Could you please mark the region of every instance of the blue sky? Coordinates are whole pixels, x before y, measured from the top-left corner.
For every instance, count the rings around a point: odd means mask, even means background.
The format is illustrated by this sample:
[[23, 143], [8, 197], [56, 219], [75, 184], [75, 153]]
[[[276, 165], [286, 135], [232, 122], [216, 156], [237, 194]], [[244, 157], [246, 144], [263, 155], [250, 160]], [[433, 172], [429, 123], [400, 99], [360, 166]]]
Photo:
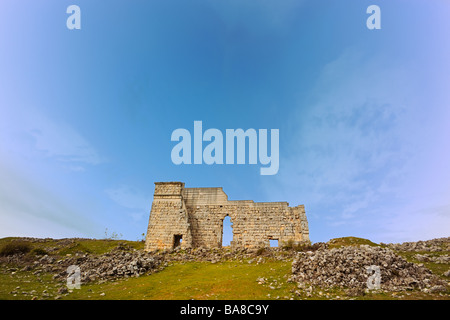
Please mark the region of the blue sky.
[[[103, 237], [106, 228], [134, 241], [146, 232], [155, 181], [184, 181], [187, 187], [222, 187], [231, 200], [287, 201], [292, 205], [304, 204], [309, 222], [311, 241], [316, 242], [342, 236], [360, 236], [379, 242], [398, 242], [449, 236], [450, 214], [450, 77], [449, 2], [441, 0], [430, 1], [211, 1], [41, 1], [7, 0], [0, 3], [0, 196], [0, 236], [73, 237]], [[204, 129], [280, 129], [280, 169], [275, 176], [260, 176], [259, 165], [174, 165], [171, 160], [171, 133], [178, 128], [192, 129], [195, 120], [202, 120]], [[366, 8], [374, 3], [381, 7], [381, 30], [368, 30]], [[81, 9], [81, 30], [68, 30], [66, 7], [76, 3]]]

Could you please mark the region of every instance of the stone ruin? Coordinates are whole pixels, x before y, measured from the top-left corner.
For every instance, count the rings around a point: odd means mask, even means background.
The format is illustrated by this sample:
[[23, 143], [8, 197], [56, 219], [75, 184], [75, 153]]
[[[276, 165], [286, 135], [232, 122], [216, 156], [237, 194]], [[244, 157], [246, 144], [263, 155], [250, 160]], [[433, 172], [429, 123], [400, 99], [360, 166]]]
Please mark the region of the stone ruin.
[[161, 249], [188, 248], [222, 248], [223, 226], [223, 220], [229, 215], [233, 226], [233, 239], [230, 244], [231, 248], [236, 249], [243, 248], [254, 249], [270, 246], [270, 240], [278, 240], [278, 244], [289, 243], [294, 244], [309, 243], [309, 230], [304, 205], [292, 207], [286, 202], [255, 202], [251, 200], [237, 200], [230, 201], [221, 187], [213, 188], [185, 188], [183, 182], [156, 182], [153, 202], [150, 214], [145, 246], [145, 251], [152, 251]]

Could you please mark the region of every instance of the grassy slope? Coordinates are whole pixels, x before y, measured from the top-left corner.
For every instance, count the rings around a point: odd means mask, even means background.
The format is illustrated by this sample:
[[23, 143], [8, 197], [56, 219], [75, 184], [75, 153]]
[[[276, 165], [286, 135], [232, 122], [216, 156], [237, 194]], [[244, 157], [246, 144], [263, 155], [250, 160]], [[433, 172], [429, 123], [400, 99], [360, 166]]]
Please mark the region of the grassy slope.
[[344, 246], [355, 246], [364, 245], [375, 246], [379, 246], [379, 245], [367, 239], [355, 237], [344, 237], [340, 238], [334, 238], [327, 242], [329, 246], [329, 248], [338, 248]]
[[[244, 300], [261, 299], [321, 299], [340, 298], [346, 295], [340, 290], [322, 290], [315, 287], [310, 297], [295, 295], [296, 284], [287, 282], [291, 267], [291, 260], [281, 261], [266, 260], [264, 263], [231, 261], [215, 263], [205, 262], [182, 262], [172, 263], [162, 271], [148, 276], [111, 281], [103, 283], [83, 284], [80, 290], [74, 290], [67, 296], [62, 295], [62, 299], [158, 299], [162, 300], [171, 299], [240, 299]], [[57, 289], [62, 283], [52, 279], [52, 273], [44, 273], [39, 276], [33, 275], [32, 271], [23, 271], [17, 270], [15, 274], [11, 274], [11, 266], [0, 265], [0, 299], [31, 299], [34, 295], [39, 299], [54, 299]], [[53, 248], [52, 255], [60, 255], [72, 254], [76, 252], [88, 252], [94, 254], [105, 253], [124, 241], [106, 240], [76, 239], [74, 243], [67, 243], [61, 240], [46, 239], [46, 241], [32, 244], [34, 248], [38, 247], [45, 250]], [[369, 294], [359, 299], [448, 299], [448, 295], [428, 295], [421, 292], [408, 292], [395, 294]], [[329, 245], [334, 247], [363, 244], [378, 245], [368, 240], [352, 237], [346, 237], [330, 240]], [[449, 268], [449, 264], [424, 263], [434, 272], [440, 275]], [[137, 249], [143, 249], [143, 242], [125, 241]], [[410, 261], [416, 262], [412, 258], [415, 253], [400, 253]], [[12, 238], [0, 239], [0, 247], [12, 239]], [[264, 284], [260, 284], [255, 280], [262, 277], [267, 279]], [[16, 291], [16, 297], [9, 292]], [[33, 290], [32, 294], [22, 294]]]
[[[152, 275], [99, 285], [97, 284], [83, 286], [80, 290], [76, 290], [66, 298], [73, 299], [97, 298], [112, 299], [155, 299], [159, 300], [180, 299], [269, 299], [268, 293], [273, 298], [279, 297], [286, 299], [293, 295], [288, 292], [295, 284], [288, 284], [282, 276], [288, 273], [290, 269], [290, 262], [266, 262], [265, 264], [230, 262], [217, 263], [201, 262], [177, 263], [171, 265], [161, 272]], [[272, 280], [277, 279], [277, 283], [283, 282], [281, 288], [273, 290], [256, 282], [257, 278], [262, 276]], [[100, 296], [100, 293], [105, 293], [105, 296]]]
[[[82, 253], [102, 254], [107, 252], [118, 245], [118, 243], [125, 243], [136, 249], [144, 249], [144, 243], [137, 241], [116, 240], [106, 239], [73, 239], [75, 243], [70, 243], [65, 239], [41, 239], [41, 242], [32, 242], [30, 243], [33, 249], [38, 248], [48, 251], [53, 255], [60, 255], [73, 254], [77, 252]], [[16, 237], [8, 237], [0, 239], [0, 248], [9, 242], [23, 239]]]

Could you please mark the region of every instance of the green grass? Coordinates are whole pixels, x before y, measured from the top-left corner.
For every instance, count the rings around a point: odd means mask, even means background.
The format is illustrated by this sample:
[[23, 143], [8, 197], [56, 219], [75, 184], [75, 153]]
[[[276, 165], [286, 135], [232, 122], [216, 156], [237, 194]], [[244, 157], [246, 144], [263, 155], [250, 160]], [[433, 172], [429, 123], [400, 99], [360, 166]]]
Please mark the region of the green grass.
[[357, 246], [364, 245], [375, 246], [379, 246], [379, 245], [367, 239], [355, 237], [342, 237], [340, 238], [335, 238], [328, 241], [329, 248], [339, 248], [345, 246]]
[[142, 242], [120, 240], [98, 239], [100, 240], [88, 239], [77, 240], [77, 243], [74, 244], [56, 251], [57, 254], [62, 255], [80, 253], [103, 254], [109, 251], [115, 247], [120, 243], [124, 243], [136, 249], [144, 249], [144, 243]]
[[421, 262], [413, 257], [417, 254], [425, 254], [435, 256], [435, 257], [440, 255], [447, 254], [448, 256], [449, 252], [448, 251], [444, 252], [435, 252], [431, 253], [426, 251], [422, 251], [404, 252], [398, 251], [400, 252], [395, 252], [399, 255], [406, 259], [407, 261], [419, 264], [421, 263], [427, 268], [431, 270], [434, 274], [439, 275], [444, 279], [448, 280], [449, 279], [441, 275], [446, 271], [449, 270], [449, 264], [442, 263], [428, 262]]
[[120, 243], [124, 243], [136, 249], [140, 250], [144, 248], [144, 243], [139, 241], [118, 240], [104, 239], [77, 239], [72, 243], [67, 243], [67, 240], [63, 239], [44, 239], [39, 242], [33, 242], [22, 238], [12, 237], [0, 239], [0, 248], [2, 248], [6, 245], [14, 241], [20, 240], [31, 245], [32, 249], [30, 253], [32, 254], [36, 252], [36, 249], [45, 250], [50, 255], [63, 255], [79, 253], [83, 253], [102, 254], [108, 252]]
[[[39, 275], [35, 275], [28, 271], [16, 271], [13, 275], [11, 272], [7, 272], [5, 267], [0, 268], [0, 300], [7, 300], [11, 299], [18, 300], [29, 300], [34, 296], [43, 297], [45, 295], [44, 290], [49, 294], [57, 291], [58, 283], [52, 279], [53, 274], [46, 273]], [[16, 293], [10, 293], [14, 291]]]
[[[74, 289], [67, 295], [61, 295], [61, 299], [130, 299], [134, 300], [147, 299], [155, 300], [190, 299], [211, 300], [215, 299], [234, 300], [291, 299], [349, 299], [343, 289], [331, 289], [313, 288], [311, 295], [297, 288], [297, 284], [286, 282], [291, 273], [292, 259], [288, 258], [282, 262], [265, 257], [263, 263], [243, 261], [224, 261], [215, 263], [194, 261], [186, 262], [172, 262], [160, 272], [135, 278], [134, 277], [100, 283], [92, 283], [82, 284], [80, 290]], [[0, 264], [0, 299], [55, 299], [59, 287], [65, 287], [64, 281], [55, 280], [52, 273], [33, 274], [33, 270], [29, 271], [21, 271], [21, 267], [12, 265]], [[31, 262], [40, 258], [35, 256], [47, 252], [58, 260], [68, 254], [82, 253], [101, 254], [108, 252], [120, 243], [124, 243], [136, 249], [143, 249], [144, 242], [103, 239], [75, 239], [71, 241], [64, 239], [47, 239], [37, 242], [28, 242], [33, 249], [24, 256]], [[351, 299], [449, 299], [449, 294], [428, 294], [417, 291], [410, 292], [386, 293], [371, 293]], [[367, 244], [373, 246], [378, 246], [369, 240], [355, 237], [345, 237], [329, 240], [330, 247]], [[439, 264], [425, 261], [424, 265], [443, 278], [449, 280], [441, 274], [449, 268], [449, 264]], [[428, 252], [397, 252], [410, 262], [421, 263], [413, 258], [415, 254]], [[11, 241], [24, 240], [19, 238], [2, 238], [0, 242], [0, 248]], [[264, 284], [258, 284], [257, 278], [266, 278]], [[447, 250], [432, 255], [448, 254]]]
[[[74, 289], [66, 296], [62, 295], [62, 299], [80, 300], [89, 299], [125, 299], [138, 300], [143, 299], [160, 300], [183, 299], [233, 299], [237, 300], [268, 299], [283, 299], [296, 298], [292, 291], [296, 285], [286, 281], [291, 268], [291, 261], [269, 261], [260, 264], [244, 262], [227, 261], [218, 263], [202, 262], [174, 263], [157, 273], [149, 275], [99, 283], [82, 284], [80, 289]], [[14, 275], [2, 268], [0, 275], [0, 299], [30, 299], [35, 295], [39, 298], [55, 299], [57, 288], [64, 284], [53, 279], [51, 273], [44, 273], [38, 277], [30, 272], [17, 271]], [[258, 284], [256, 279], [262, 277], [267, 279], [264, 284]], [[15, 296], [10, 294], [18, 285], [20, 288]], [[47, 290], [50, 295], [49, 297], [42, 297], [43, 290]], [[34, 290], [36, 294], [25, 295], [21, 292], [30, 292]]]
[[[160, 272], [151, 275], [101, 284], [94, 284], [82, 285], [81, 290], [75, 290], [64, 299], [131, 299], [135, 300], [144, 299], [169, 300], [174, 299], [234, 299], [238, 300], [265, 299], [276, 299], [274, 298], [286, 299], [295, 296], [290, 292], [296, 285], [286, 282], [286, 275], [290, 272], [291, 262], [285, 261], [271, 261], [261, 264], [242, 262], [244, 263], [228, 261], [219, 263], [202, 262], [174, 263]], [[274, 289], [269, 288], [269, 284], [258, 284], [256, 279], [261, 277], [267, 278], [269, 283], [276, 281], [277, 285]], [[102, 297], [100, 293], [106, 293]]]

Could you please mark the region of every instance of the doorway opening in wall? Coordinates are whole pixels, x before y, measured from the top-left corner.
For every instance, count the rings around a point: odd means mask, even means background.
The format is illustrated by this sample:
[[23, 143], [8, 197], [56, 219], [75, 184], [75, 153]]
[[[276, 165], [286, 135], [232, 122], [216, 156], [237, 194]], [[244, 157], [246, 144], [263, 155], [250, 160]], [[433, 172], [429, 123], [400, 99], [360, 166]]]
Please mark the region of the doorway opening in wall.
[[269, 239], [270, 247], [278, 247], [278, 239]]
[[228, 215], [223, 219], [222, 224], [222, 247], [230, 246], [231, 242], [233, 239], [233, 231], [232, 227], [233, 223], [232, 224], [231, 219]]
[[173, 247], [174, 249], [181, 246], [182, 240], [182, 236], [181, 234], [178, 234], [174, 235]]

